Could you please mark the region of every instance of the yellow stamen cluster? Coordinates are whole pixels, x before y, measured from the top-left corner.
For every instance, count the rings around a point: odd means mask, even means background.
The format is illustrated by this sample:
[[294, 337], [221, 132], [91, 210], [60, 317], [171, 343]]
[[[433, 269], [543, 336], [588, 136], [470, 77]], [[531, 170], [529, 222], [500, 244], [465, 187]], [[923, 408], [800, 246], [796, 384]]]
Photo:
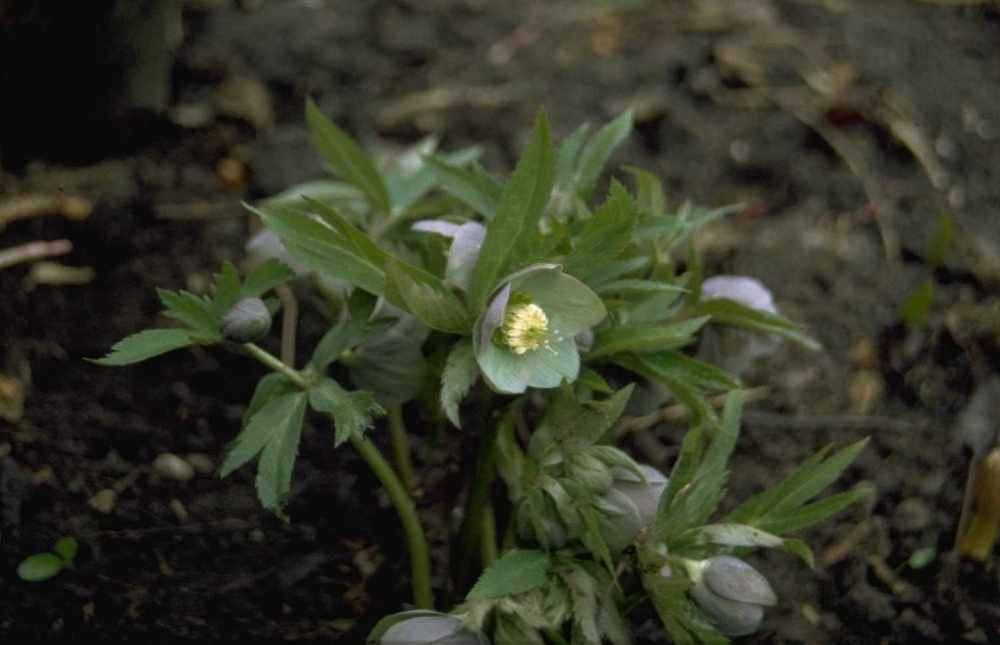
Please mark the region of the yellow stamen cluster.
[[520, 355], [547, 344], [546, 340], [548, 329], [548, 318], [543, 310], [538, 305], [532, 303], [514, 305], [508, 308], [501, 331], [505, 343], [513, 353]]

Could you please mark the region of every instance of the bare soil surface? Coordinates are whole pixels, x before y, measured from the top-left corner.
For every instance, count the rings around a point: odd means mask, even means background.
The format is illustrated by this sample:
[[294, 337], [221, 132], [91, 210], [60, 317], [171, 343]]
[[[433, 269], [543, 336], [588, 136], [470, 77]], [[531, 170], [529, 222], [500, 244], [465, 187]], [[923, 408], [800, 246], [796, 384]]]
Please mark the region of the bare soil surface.
[[[39, 239], [68, 238], [75, 247], [61, 262], [94, 270], [85, 283], [56, 285], [21, 266], [0, 270], [0, 359], [8, 420], [0, 419], [0, 635], [6, 642], [277, 641], [360, 643], [378, 618], [403, 607], [409, 596], [403, 538], [375, 479], [348, 449], [334, 450], [328, 429], [318, 422], [304, 436], [286, 525], [258, 506], [250, 468], [221, 481], [213, 476], [261, 370], [251, 359], [219, 349], [177, 352], [134, 368], [109, 370], [87, 363], [120, 338], [158, 322], [155, 287], [201, 289], [223, 260], [239, 260], [251, 223], [238, 200], [260, 198], [324, 173], [304, 125], [303, 102], [311, 94], [327, 114], [371, 148], [390, 154], [434, 132], [447, 150], [478, 142], [487, 167], [510, 169], [540, 107], [547, 109], [557, 141], [583, 122], [601, 123], [632, 107], [638, 128], [615, 156], [616, 163], [645, 167], [663, 178], [672, 203], [747, 204], [743, 213], [704, 232], [696, 242], [713, 273], [748, 274], [770, 286], [783, 313], [804, 323], [826, 349], [817, 354], [786, 346], [743, 379], [753, 394], [732, 468], [730, 505], [772, 484], [821, 447], [871, 437], [871, 443], [836, 488], [872, 485], [874, 497], [803, 535], [818, 555], [815, 571], [785, 554], [762, 554], [754, 561], [773, 582], [781, 602], [747, 643], [1000, 643], [1000, 577], [996, 560], [975, 564], [951, 553], [969, 460], [954, 439], [954, 421], [978, 384], [1000, 369], [1000, 12], [996, 2], [968, 0], [655, 0], [613, 10], [571, 1], [398, 0], [377, 2], [192, 0], [183, 4], [184, 39], [174, 65], [168, 110], [139, 118], [78, 120], [71, 101], [15, 111], [18, 98], [0, 92], [0, 211], [25, 195], [79, 195], [95, 208], [83, 221], [60, 216], [56, 204], [0, 229], [0, 250]], [[464, 470], [469, 437], [426, 435], [413, 444], [425, 474], [421, 511], [431, 533], [437, 567], [445, 568], [454, 492]], [[65, 535], [82, 545], [75, 567], [46, 582], [24, 583], [14, 573], [19, 562]], [[667, 424], [623, 438], [623, 445], [640, 459], [669, 469], [684, 426]], [[928, 318], [916, 327], [901, 325], [898, 308], [929, 277], [936, 285]], [[928, 268], [928, 242], [940, 214], [949, 213], [957, 234], [942, 266]], [[185, 457], [194, 474], [182, 482], [152, 466], [164, 452]], [[649, 609], [633, 614], [637, 643], [664, 641]], [[14, 34], [17, 3], [0, 3], [0, 38]], [[306, 347], [322, 329], [306, 307], [301, 344]], [[12, 382], [24, 386], [23, 415], [10, 408]], [[914, 552], [931, 547], [938, 553], [920, 567], [907, 564]]]

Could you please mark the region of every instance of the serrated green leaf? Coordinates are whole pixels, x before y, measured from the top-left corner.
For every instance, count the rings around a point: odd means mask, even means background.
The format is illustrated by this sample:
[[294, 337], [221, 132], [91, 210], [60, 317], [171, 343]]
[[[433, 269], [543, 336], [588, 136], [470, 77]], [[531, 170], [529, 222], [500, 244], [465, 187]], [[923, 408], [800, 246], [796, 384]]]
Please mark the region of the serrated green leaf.
[[362, 391], [348, 392], [332, 379], [324, 378], [309, 390], [309, 402], [311, 407], [317, 411], [331, 415], [335, 426], [335, 448], [354, 436], [361, 436], [366, 430], [374, 425], [373, 416], [384, 414], [384, 409], [377, 403], [372, 392]]
[[[739, 388], [739, 383], [731, 376], [715, 367], [689, 357], [678, 351], [666, 350], [658, 352], [639, 354], [632, 354], [627, 358], [622, 358], [625, 362], [624, 366], [634, 365], [643, 369], [643, 374], [670, 385], [668, 381], [684, 383], [694, 387], [716, 390], [731, 390]], [[616, 356], [616, 362], [620, 360]]]
[[470, 339], [466, 338], [459, 341], [452, 349], [448, 355], [442, 375], [441, 395], [441, 405], [447, 417], [455, 427], [460, 428], [461, 424], [459, 413], [459, 406], [462, 400], [469, 391], [480, 375], [480, 369], [475, 358], [473, 347]]
[[581, 151], [575, 177], [576, 193], [587, 200], [593, 191], [600, 174], [613, 151], [628, 137], [632, 130], [633, 122], [631, 110], [628, 110], [599, 129], [594, 136]]
[[238, 270], [232, 262], [225, 261], [219, 273], [213, 274], [213, 283], [211, 287], [211, 305], [214, 316], [218, 319], [231, 309], [241, 298], [241, 283]]
[[642, 271], [651, 265], [649, 256], [640, 256], [638, 257], [621, 259], [613, 261], [600, 270], [589, 276], [587, 282], [595, 291], [599, 290], [610, 282], [614, 281], [626, 275]]
[[665, 578], [652, 572], [642, 575], [643, 586], [660, 618], [676, 645], [728, 645], [730, 641], [716, 630], [706, 616], [694, 606], [692, 602], [683, 591], [679, 591], [675, 578]]
[[587, 360], [621, 352], [654, 352], [685, 347], [694, 341], [694, 335], [710, 318], [706, 316], [681, 321], [669, 324], [653, 324], [621, 326], [614, 326], [601, 330], [595, 335], [593, 348], [586, 355]]
[[20, 579], [29, 582], [38, 582], [47, 580], [59, 574], [65, 566], [64, 561], [57, 555], [53, 553], [39, 553], [26, 558], [17, 566], [17, 574]]
[[299, 391], [298, 387], [279, 373], [268, 373], [259, 380], [245, 411], [242, 417], [242, 426], [245, 427], [251, 418], [258, 413], [268, 401], [280, 395], [291, 394]]
[[588, 388], [596, 392], [604, 394], [612, 394], [614, 390], [600, 374], [592, 369], [586, 367], [582, 367], [576, 381], [579, 386]]
[[632, 176], [635, 182], [636, 201], [639, 208], [645, 213], [653, 218], [659, 218], [666, 215], [666, 200], [661, 181], [658, 176], [646, 170], [634, 167], [626, 166], [622, 168]]
[[593, 445], [619, 418], [634, 388], [634, 383], [629, 385], [602, 401], [579, 402], [572, 387], [564, 383], [556, 392], [541, 423], [532, 436], [528, 446], [528, 452], [538, 465], [551, 466]]
[[822, 346], [806, 334], [801, 326], [781, 316], [752, 308], [727, 298], [709, 298], [685, 309], [685, 314], [691, 316], [710, 316], [714, 322], [738, 326], [760, 333], [781, 336], [812, 350], [821, 350]]
[[488, 222], [487, 233], [471, 276], [467, 294], [470, 307], [473, 311], [480, 311], [485, 304], [486, 299], [502, 277], [524, 266], [533, 253], [530, 242], [535, 236], [538, 224], [550, 199], [554, 176], [554, 157], [550, 141], [547, 119], [543, 111], [536, 121], [533, 135], [503, 191], [494, 218]]
[[688, 529], [702, 525], [712, 513], [724, 496], [728, 472], [726, 465], [735, 445], [739, 430], [739, 412], [741, 405], [739, 392], [731, 392], [724, 405], [723, 422], [719, 432], [705, 452], [703, 459], [687, 484], [678, 490], [669, 483], [666, 493], [672, 495], [668, 505], [661, 501], [658, 515], [649, 532], [649, 540], [653, 542], [666, 540], [670, 545], [670, 538], [679, 536]]
[[[246, 208], [258, 215], [264, 224], [280, 238], [290, 254], [305, 265], [322, 274], [347, 281], [370, 293], [380, 296], [384, 294], [385, 279], [382, 264], [372, 261], [356, 249], [358, 245], [330, 226], [312, 219], [300, 211], [282, 206], [255, 206], [244, 204]], [[324, 206], [326, 214], [333, 210]]]
[[[294, 461], [306, 407], [306, 394], [302, 392], [292, 392], [274, 396], [265, 401], [258, 411], [250, 417], [243, 429], [230, 446], [219, 472], [219, 477], [224, 477], [253, 459], [268, 449], [271, 454], [267, 470], [263, 472], [258, 468], [258, 493], [266, 508], [277, 511], [281, 497], [282, 483], [290, 482], [291, 465]], [[288, 469], [282, 469], [280, 465], [286, 465]]]
[[872, 494], [872, 490], [861, 489], [843, 492], [784, 512], [774, 513], [766, 518], [752, 521], [757, 527], [781, 535], [807, 528], [839, 512], [848, 506]]
[[166, 308], [164, 315], [180, 321], [207, 337], [218, 334], [218, 321], [213, 313], [211, 302], [207, 299], [184, 291], [176, 292], [158, 288], [156, 292], [161, 302]]
[[381, 405], [401, 404], [415, 397], [424, 387], [427, 371], [427, 361], [421, 348], [429, 333], [429, 329], [415, 317], [401, 311], [398, 321], [384, 333], [361, 345], [355, 350], [349, 363], [352, 381], [358, 389], [371, 391]]
[[70, 536], [66, 536], [58, 539], [53, 548], [53, 552], [61, 558], [66, 566], [72, 566], [78, 552], [78, 543], [76, 539]]
[[559, 147], [557, 157], [557, 166], [555, 184], [559, 189], [565, 192], [575, 192], [574, 182], [581, 148], [590, 129], [589, 125], [585, 123], [580, 126], [568, 137], [562, 143]]
[[760, 529], [740, 524], [726, 523], [718, 523], [696, 527], [677, 537], [677, 541], [690, 542], [696, 545], [708, 545], [722, 547], [751, 547], [774, 548], [783, 546], [785, 540], [778, 536]]
[[[674, 294], [678, 296], [688, 292], [687, 288], [672, 283], [668, 283], [651, 280], [635, 279], [624, 279], [605, 282], [595, 288], [595, 292], [601, 295], [627, 295]], [[667, 311], [666, 306], [663, 311]]]
[[[392, 206], [392, 216], [396, 218], [402, 216], [436, 185], [437, 175], [427, 160], [431, 158], [437, 143], [434, 139], [426, 139], [417, 146], [402, 155], [384, 175], [384, 180]], [[449, 154], [439, 155], [439, 159], [458, 167], [463, 167], [470, 163], [480, 155], [481, 151], [478, 147], [472, 147]]]
[[637, 213], [630, 195], [617, 181], [612, 181], [610, 195], [607, 200], [594, 214], [581, 231], [573, 248], [567, 255], [564, 261], [564, 272], [582, 280], [600, 270], [616, 259], [631, 239], [637, 217]]
[[390, 258], [385, 265], [386, 284], [385, 289], [385, 297], [391, 303], [411, 313], [431, 328], [454, 334], [467, 334], [471, 329], [472, 320], [467, 310], [457, 297], [440, 279], [415, 267]]
[[388, 214], [391, 209], [389, 195], [378, 171], [355, 140], [338, 127], [322, 113], [310, 97], [306, 103], [306, 118], [312, 132], [314, 144], [322, 156], [335, 170], [343, 180], [357, 187], [364, 193], [372, 207], [381, 213]]
[[488, 220], [493, 219], [502, 194], [503, 188], [498, 182], [486, 173], [467, 169], [438, 157], [429, 156], [425, 158], [428, 167], [440, 183], [441, 188], [468, 206]]
[[790, 538], [785, 538], [782, 548], [787, 552], [797, 556], [803, 560], [810, 568], [814, 568], [815, 565], [813, 553], [807, 544], [801, 540]]
[[[177, 349], [209, 341], [211, 339], [193, 340], [192, 331], [184, 329], [150, 329], [136, 333], [117, 342], [106, 356], [100, 359], [92, 360], [92, 362], [106, 366], [122, 366], [141, 362]], [[222, 340], [220, 335], [217, 340]]]
[[[848, 446], [826, 459], [830, 450], [829, 446], [810, 458], [779, 484], [744, 502], [727, 516], [724, 521], [733, 522], [754, 526], [780, 534], [786, 532], [781, 524], [781, 519], [807, 502], [838, 478], [869, 441], [865, 439]], [[797, 519], [792, 515], [792, 522], [788, 526], [800, 528], [812, 524], [814, 509]], [[838, 510], [852, 501], [851, 493], [843, 493], [849, 497], [833, 496], [842, 500], [832, 503]], [[809, 520], [807, 524], [797, 526], [798, 521]]]
[[276, 258], [269, 258], [255, 266], [245, 278], [241, 288], [241, 297], [259, 297], [268, 291], [295, 278], [295, 273], [291, 268]]
[[498, 598], [526, 592], [539, 587], [545, 583], [552, 565], [551, 555], [543, 551], [515, 549], [506, 553], [503, 557], [493, 562], [483, 573], [466, 597], [467, 600]]

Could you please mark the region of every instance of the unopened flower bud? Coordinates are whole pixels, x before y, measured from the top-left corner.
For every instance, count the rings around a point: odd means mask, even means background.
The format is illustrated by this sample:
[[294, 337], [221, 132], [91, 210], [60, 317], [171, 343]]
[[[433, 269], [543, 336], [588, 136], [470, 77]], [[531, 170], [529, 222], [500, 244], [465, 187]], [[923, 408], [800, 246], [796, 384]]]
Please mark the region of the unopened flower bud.
[[619, 553], [631, 544], [634, 538], [645, 525], [638, 510], [628, 496], [612, 487], [603, 495], [596, 499], [597, 510], [603, 514], [607, 521], [601, 525], [601, 534], [612, 554]]
[[[699, 352], [699, 359], [737, 375], [745, 371], [754, 359], [773, 353], [781, 343], [780, 337], [758, 333], [744, 329], [722, 325], [710, 325], [705, 328]], [[759, 280], [743, 276], [715, 276], [702, 283], [702, 300], [722, 298], [731, 300], [750, 308], [770, 314], [778, 314], [771, 292]]]
[[776, 595], [765, 577], [750, 565], [733, 556], [716, 556], [702, 563], [704, 565], [694, 577], [696, 582], [690, 591], [691, 598], [713, 621], [719, 631], [728, 636], [738, 636], [751, 633], [759, 627], [763, 619], [765, 606], [773, 606], [776, 602]]
[[629, 498], [638, 510], [643, 526], [648, 525], [656, 519], [660, 500], [668, 484], [668, 478], [655, 468], [644, 464], [639, 466], [647, 482], [642, 481], [632, 472], [619, 467], [612, 470], [614, 478], [612, 486]]
[[598, 495], [603, 494], [611, 488], [613, 480], [611, 469], [601, 460], [586, 453], [579, 453], [570, 458], [568, 468], [570, 477], [587, 487]]
[[241, 300], [221, 317], [221, 330], [226, 339], [240, 343], [258, 342], [267, 336], [272, 322], [270, 311], [262, 300], [256, 297], [248, 297]]
[[594, 334], [592, 328], [588, 327], [577, 333], [574, 338], [578, 351], [582, 353], [586, 353], [593, 347], [594, 339]]
[[391, 625], [386, 629], [381, 629], [382, 624], [376, 625], [369, 640], [371, 645], [489, 645], [489, 642], [483, 634], [470, 630], [455, 616], [428, 611], [417, 610], [384, 618], [383, 622], [390, 621]]

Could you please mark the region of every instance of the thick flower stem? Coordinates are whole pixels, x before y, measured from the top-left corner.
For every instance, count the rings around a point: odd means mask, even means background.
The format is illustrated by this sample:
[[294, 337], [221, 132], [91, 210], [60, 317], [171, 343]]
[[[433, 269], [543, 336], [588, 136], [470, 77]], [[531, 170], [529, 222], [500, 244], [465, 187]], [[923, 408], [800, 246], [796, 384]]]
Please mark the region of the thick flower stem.
[[[392, 467], [375, 445], [363, 435], [352, 435], [349, 440], [385, 488], [402, 524], [411, 558], [411, 569], [414, 604], [420, 609], [432, 609], [434, 605], [430, 574], [430, 562], [425, 535], [412, 498]], [[249, 343], [242, 346], [252, 356], [302, 389], [308, 390], [312, 385], [306, 376], [281, 361], [255, 344]]]
[[403, 417], [401, 404], [387, 405], [387, 426], [392, 448], [393, 462], [396, 470], [406, 489], [412, 492], [418, 489], [419, 485], [412, 462], [408, 442], [407, 431]]

